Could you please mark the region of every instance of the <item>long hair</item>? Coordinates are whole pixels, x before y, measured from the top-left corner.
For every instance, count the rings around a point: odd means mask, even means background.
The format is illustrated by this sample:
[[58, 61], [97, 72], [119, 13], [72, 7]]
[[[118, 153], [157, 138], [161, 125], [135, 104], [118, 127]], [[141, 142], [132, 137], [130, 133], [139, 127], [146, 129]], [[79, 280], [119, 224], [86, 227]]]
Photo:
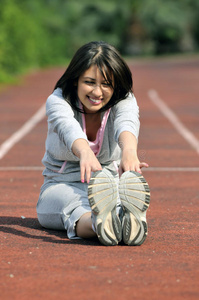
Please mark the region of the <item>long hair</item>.
[[[106, 80], [112, 87], [114, 91], [112, 96], [109, 102], [103, 107], [98, 112], [104, 111], [113, 106], [117, 103], [125, 98], [132, 90], [133, 85], [132, 76], [131, 72], [128, 66], [119, 53], [114, 47], [107, 43], [102, 41], [95, 41], [86, 44], [81, 47], [75, 54], [65, 72], [57, 82], [54, 89], [61, 88], [63, 97], [73, 108], [77, 111], [83, 112], [78, 106], [77, 83], [80, 76], [88, 69], [93, 65], [97, 65], [101, 73]], [[112, 75], [113, 77], [114, 87], [112, 84]]]

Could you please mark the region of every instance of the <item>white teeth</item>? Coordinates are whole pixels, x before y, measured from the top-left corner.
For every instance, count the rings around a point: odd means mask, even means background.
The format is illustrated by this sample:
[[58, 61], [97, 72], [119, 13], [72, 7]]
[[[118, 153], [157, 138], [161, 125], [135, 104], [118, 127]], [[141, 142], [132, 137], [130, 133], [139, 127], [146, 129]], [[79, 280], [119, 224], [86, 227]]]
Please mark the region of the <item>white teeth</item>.
[[95, 103], [98, 103], [102, 101], [100, 100], [95, 100], [97, 99], [88, 98]]

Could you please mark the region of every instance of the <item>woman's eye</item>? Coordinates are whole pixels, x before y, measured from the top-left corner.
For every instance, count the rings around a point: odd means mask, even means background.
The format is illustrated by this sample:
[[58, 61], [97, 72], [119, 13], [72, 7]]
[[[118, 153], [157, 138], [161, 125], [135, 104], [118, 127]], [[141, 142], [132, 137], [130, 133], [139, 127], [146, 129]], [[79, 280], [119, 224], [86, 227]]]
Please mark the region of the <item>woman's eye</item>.
[[112, 85], [110, 83], [106, 82], [105, 82], [101, 84], [105, 87], [110, 87]]
[[86, 85], [94, 87], [95, 86], [99, 86], [103, 88], [107, 88], [106, 89], [111, 87], [111, 83], [107, 82], [102, 82], [100, 85], [96, 84], [96, 82], [88, 80], [85, 80], [84, 82]]
[[93, 85], [96, 84], [92, 81], [85, 81], [85, 84], [89, 85]]

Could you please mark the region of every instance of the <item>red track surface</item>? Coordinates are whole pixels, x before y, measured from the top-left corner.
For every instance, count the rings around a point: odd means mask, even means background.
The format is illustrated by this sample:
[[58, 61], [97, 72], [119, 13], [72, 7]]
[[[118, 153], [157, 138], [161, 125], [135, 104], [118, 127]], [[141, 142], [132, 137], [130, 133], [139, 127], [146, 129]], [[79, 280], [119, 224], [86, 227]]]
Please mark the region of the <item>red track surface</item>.
[[[199, 180], [199, 155], [152, 102], [149, 98], [148, 91], [154, 89], [185, 126], [199, 141], [199, 57], [188, 60], [165, 60], [139, 63], [131, 62], [134, 79], [134, 90], [140, 107], [141, 127], [139, 142], [139, 151], [140, 159], [149, 163], [151, 167], [143, 172], [151, 188], [151, 203], [148, 213], [149, 236], [141, 247], [130, 247], [123, 245], [108, 247], [100, 245], [97, 240], [83, 240], [71, 241], [67, 239], [65, 232], [59, 232], [42, 229], [38, 222], [35, 209], [42, 180], [41, 170], [32, 167], [42, 167], [41, 160], [43, 155], [47, 127], [45, 118], [27, 135], [16, 144], [0, 161], [0, 186], [1, 192], [0, 205], [1, 209], [0, 224], [0, 299], [96, 299], [161, 299], [199, 299], [199, 273], [198, 263], [199, 227], [198, 222], [199, 210], [198, 206], [199, 194], [198, 184]], [[55, 83], [65, 69], [51, 69], [32, 74], [26, 77], [20, 85], [6, 88], [0, 92], [0, 145], [22, 126], [41, 106], [51, 92]], [[20, 170], [24, 166], [27, 170]]]

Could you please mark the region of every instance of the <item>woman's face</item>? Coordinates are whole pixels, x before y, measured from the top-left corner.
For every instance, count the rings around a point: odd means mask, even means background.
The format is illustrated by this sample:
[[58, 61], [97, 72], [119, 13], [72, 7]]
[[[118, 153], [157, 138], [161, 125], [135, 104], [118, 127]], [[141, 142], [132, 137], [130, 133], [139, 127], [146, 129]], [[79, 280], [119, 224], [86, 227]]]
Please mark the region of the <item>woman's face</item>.
[[114, 91], [112, 87], [108, 81], [104, 78], [99, 69], [97, 65], [93, 65], [88, 69], [80, 76], [78, 81], [77, 92], [79, 99], [83, 106], [85, 112], [90, 113], [95, 113], [98, 111], [109, 102], [112, 96]]

